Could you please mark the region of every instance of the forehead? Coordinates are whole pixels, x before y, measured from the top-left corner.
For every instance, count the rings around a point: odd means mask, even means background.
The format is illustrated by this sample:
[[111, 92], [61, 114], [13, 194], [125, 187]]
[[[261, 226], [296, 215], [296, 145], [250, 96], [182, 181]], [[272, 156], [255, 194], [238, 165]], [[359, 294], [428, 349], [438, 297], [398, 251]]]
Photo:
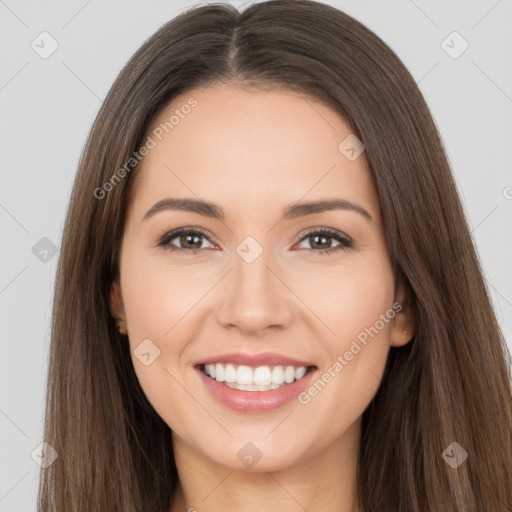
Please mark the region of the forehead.
[[328, 195], [368, 203], [376, 200], [363, 152], [356, 160], [351, 160], [339, 149], [340, 143], [353, 134], [350, 125], [332, 108], [313, 98], [292, 91], [247, 89], [225, 84], [218, 86], [191, 90], [175, 98], [152, 122], [143, 140], [151, 138], [153, 147], [142, 162], [134, 202], [154, 202], [167, 195], [188, 197], [192, 195], [241, 208], [257, 208], [263, 205], [286, 203]]

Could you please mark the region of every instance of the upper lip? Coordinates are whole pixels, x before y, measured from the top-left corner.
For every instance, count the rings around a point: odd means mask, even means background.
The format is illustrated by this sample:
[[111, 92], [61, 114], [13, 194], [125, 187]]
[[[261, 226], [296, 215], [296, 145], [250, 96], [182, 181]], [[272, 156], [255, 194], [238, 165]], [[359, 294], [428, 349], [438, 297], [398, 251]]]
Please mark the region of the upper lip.
[[285, 356], [277, 353], [266, 352], [258, 354], [229, 353], [211, 357], [197, 362], [195, 366], [220, 363], [229, 363], [239, 365], [244, 365], [253, 367], [264, 366], [284, 366], [305, 367], [314, 366], [312, 363]]

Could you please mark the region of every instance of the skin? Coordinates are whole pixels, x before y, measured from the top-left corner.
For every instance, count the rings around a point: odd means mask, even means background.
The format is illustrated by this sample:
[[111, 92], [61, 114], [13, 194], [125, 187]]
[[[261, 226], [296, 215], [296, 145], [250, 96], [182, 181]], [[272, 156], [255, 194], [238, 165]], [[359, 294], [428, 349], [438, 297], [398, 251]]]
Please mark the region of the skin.
[[[367, 327], [372, 326], [394, 303], [407, 301], [401, 282], [396, 289], [386, 248], [379, 203], [363, 154], [351, 162], [337, 147], [353, 130], [335, 111], [317, 100], [291, 92], [244, 89], [229, 83], [201, 90], [197, 89], [179, 96], [155, 119], [147, 134], [193, 97], [199, 102], [144, 159], [126, 221], [120, 257], [120, 280], [112, 284], [111, 312], [128, 333], [135, 371], [148, 400], [173, 431], [174, 451], [180, 480], [170, 512], [189, 510], [288, 511], [359, 511], [356, 498], [356, 469], [362, 415], [379, 388], [390, 346], [404, 346], [414, 334], [414, 320], [405, 307], [395, 315], [317, 396], [304, 405], [295, 400], [275, 411], [254, 414], [233, 411], [216, 401], [205, 388], [193, 367], [200, 359], [239, 350], [254, 354], [271, 351], [314, 363], [319, 378]], [[287, 205], [326, 198], [342, 198], [363, 207], [374, 218], [371, 222], [354, 210], [335, 210], [279, 221]], [[187, 211], [162, 210], [143, 222], [143, 215], [157, 202], [166, 197], [203, 199], [215, 203], [225, 211], [224, 221]], [[180, 252], [157, 246], [158, 238], [179, 227], [200, 227], [208, 237], [171, 239]], [[340, 247], [338, 239], [304, 236], [318, 227], [329, 227], [351, 238], [353, 247], [323, 255], [317, 252]], [[249, 235], [264, 249], [261, 255], [251, 264], [238, 255], [235, 248]], [[148, 367], [141, 363], [132, 352], [148, 337], [161, 353]], [[251, 468], [244, 467], [236, 453], [250, 440], [261, 453], [261, 459]], [[203, 247], [203, 252], [192, 254], [193, 247]]]

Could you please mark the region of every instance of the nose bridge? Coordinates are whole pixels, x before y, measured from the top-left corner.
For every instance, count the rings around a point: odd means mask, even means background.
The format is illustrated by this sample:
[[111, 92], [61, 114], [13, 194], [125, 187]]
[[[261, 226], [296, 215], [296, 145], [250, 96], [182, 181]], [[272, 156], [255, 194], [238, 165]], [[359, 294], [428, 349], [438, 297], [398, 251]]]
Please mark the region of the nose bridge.
[[247, 237], [237, 246], [233, 261], [233, 269], [230, 273], [229, 283], [226, 294], [223, 298], [221, 307], [219, 311], [219, 321], [224, 325], [236, 325], [245, 332], [261, 330], [271, 326], [283, 326], [288, 323], [291, 317], [291, 311], [286, 292], [286, 288], [270, 269], [274, 269], [276, 265], [270, 249], [266, 249], [251, 237]]
[[241, 294], [243, 298], [250, 297], [259, 297], [264, 298], [265, 295], [274, 296], [271, 292], [275, 285], [272, 278], [275, 278], [268, 268], [273, 266], [267, 250], [262, 250], [260, 254], [255, 254], [256, 248], [249, 246], [248, 252], [242, 252], [246, 249], [248, 244], [240, 244], [236, 251], [237, 253], [234, 259], [234, 268], [233, 277], [234, 293]]

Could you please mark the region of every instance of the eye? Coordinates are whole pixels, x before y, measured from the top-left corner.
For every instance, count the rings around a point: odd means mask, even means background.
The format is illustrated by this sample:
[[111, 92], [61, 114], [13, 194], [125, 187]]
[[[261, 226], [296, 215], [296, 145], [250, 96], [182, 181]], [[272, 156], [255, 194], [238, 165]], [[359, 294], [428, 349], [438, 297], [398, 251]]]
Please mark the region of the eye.
[[[301, 238], [301, 242], [305, 241], [310, 244], [311, 248], [316, 255], [327, 255], [353, 247], [353, 243], [350, 238], [338, 231], [327, 228], [316, 228], [315, 230], [309, 231], [306, 235]], [[334, 239], [340, 243], [336, 246], [332, 247], [332, 241]]]
[[[173, 251], [182, 251], [180, 252], [188, 251], [194, 254], [201, 252], [206, 248], [203, 245], [204, 240], [209, 240], [205, 232], [198, 228], [179, 228], [163, 235], [158, 241], [157, 245], [165, 248], [172, 252]], [[177, 243], [181, 245], [181, 247], [170, 242], [177, 239]]]
[[[163, 247], [172, 252], [176, 251], [183, 252], [192, 252], [192, 254], [196, 254], [213, 247], [212, 243], [206, 233], [199, 228], [190, 228], [180, 228], [167, 233], [157, 240], [157, 246]], [[299, 244], [305, 242], [309, 243], [311, 251], [317, 255], [327, 255], [353, 247], [353, 243], [351, 239], [342, 233], [328, 228], [317, 228], [305, 234], [301, 239]], [[211, 246], [203, 247], [203, 241], [208, 241]], [[332, 247], [332, 240], [336, 240], [339, 245]]]

